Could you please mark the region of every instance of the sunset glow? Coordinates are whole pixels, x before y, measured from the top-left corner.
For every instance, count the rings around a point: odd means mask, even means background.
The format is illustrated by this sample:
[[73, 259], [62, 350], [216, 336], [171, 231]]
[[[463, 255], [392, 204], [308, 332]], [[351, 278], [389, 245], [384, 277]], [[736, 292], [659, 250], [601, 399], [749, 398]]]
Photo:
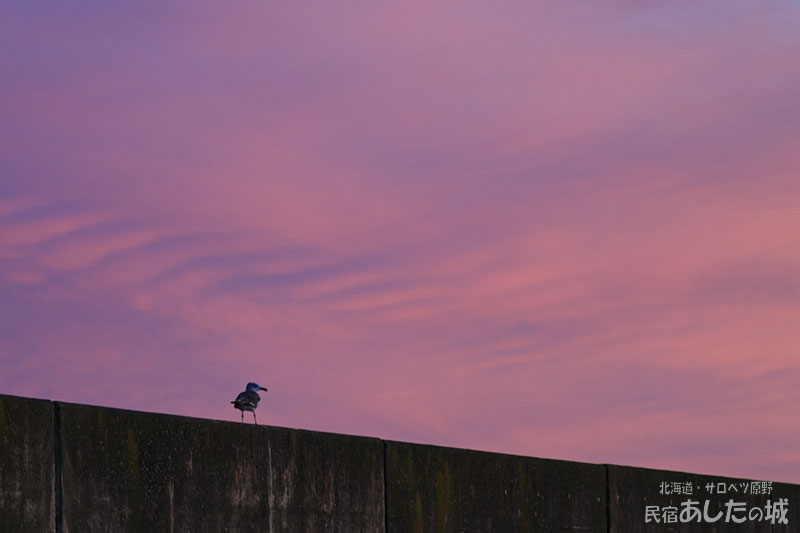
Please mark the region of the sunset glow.
[[4, 73], [0, 91], [0, 393], [237, 421], [230, 402], [249, 380], [267, 386], [257, 416], [261, 423], [561, 459], [565, 458], [800, 483], [800, 4], [770, 0], [762, 2], [343, 2], [315, 5], [292, 2], [96, 2], [20, 3], [0, 6], [0, 55]]

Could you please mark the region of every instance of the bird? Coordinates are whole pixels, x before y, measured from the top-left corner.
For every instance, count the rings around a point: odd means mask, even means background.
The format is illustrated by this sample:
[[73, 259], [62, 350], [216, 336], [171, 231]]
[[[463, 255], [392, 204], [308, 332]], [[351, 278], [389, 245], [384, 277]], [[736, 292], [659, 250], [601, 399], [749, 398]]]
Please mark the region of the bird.
[[245, 391], [241, 392], [232, 403], [235, 408], [240, 410], [242, 416], [241, 420], [243, 423], [244, 411], [249, 411], [253, 413], [254, 418], [254, 422], [257, 426], [257, 421], [255, 411], [261, 398], [258, 393], [259, 390], [267, 391], [268, 389], [253, 382], [247, 384]]

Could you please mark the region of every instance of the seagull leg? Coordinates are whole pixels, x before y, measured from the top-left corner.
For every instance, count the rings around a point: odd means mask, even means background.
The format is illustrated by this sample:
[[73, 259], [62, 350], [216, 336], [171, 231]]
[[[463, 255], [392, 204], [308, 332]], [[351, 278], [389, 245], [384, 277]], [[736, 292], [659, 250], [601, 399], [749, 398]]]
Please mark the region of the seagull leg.
[[242, 411], [242, 424], [244, 424], [244, 411]]
[[255, 425], [257, 425], [257, 420], [255, 411], [251, 411], [253, 412], [254, 420]]

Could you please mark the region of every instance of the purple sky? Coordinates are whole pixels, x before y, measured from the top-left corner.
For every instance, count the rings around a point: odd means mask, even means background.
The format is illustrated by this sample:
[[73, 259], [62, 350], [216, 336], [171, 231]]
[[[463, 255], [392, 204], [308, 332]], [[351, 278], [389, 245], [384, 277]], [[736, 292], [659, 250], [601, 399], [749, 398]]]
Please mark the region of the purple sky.
[[262, 423], [549, 457], [800, 482], [800, 6], [795, 2], [343, 2], [311, 6], [296, 2], [26, 2], [0, 7], [0, 393], [238, 421], [230, 400], [252, 379], [270, 388], [258, 412]]

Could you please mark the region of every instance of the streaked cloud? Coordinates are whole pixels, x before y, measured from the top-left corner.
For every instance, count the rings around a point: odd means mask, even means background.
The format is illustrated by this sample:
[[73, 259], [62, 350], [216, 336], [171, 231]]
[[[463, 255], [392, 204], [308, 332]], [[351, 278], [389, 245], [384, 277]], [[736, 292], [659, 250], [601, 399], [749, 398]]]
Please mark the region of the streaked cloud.
[[270, 423], [543, 456], [797, 481], [797, 431], [800, 270], [800, 152], [797, 6], [789, 2], [708, 2], [704, 4], [422, 3], [379, 5], [351, 2], [332, 8], [284, 3], [92, 5], [2, 6], [2, 18], [12, 22], [0, 36], [0, 57], [9, 75], [0, 88], [0, 295], [0, 390], [8, 393], [234, 420], [228, 398], [253, 378], [271, 388], [261, 416]]

